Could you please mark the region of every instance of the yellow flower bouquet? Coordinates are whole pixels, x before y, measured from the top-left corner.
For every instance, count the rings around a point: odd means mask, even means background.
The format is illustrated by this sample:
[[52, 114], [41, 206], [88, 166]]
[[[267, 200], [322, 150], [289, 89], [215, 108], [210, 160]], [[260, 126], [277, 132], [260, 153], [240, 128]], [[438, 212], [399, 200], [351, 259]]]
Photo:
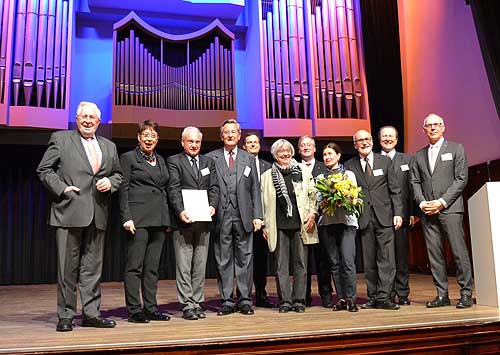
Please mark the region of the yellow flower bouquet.
[[321, 177], [317, 178], [315, 187], [321, 195], [320, 208], [326, 215], [332, 216], [335, 214], [337, 207], [344, 207], [348, 215], [354, 215], [359, 218], [363, 210], [364, 203], [362, 199], [362, 192], [361, 188], [352, 183], [348, 178], [347, 174], [343, 173], [335, 173], [325, 177]]

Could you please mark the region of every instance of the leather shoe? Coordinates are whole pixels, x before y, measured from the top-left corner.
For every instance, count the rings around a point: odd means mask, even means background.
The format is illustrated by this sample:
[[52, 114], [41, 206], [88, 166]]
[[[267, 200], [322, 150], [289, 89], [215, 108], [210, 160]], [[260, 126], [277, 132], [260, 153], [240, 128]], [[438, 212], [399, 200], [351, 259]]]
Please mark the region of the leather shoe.
[[113, 320], [104, 318], [99, 316], [99, 317], [90, 318], [84, 317], [82, 321], [82, 327], [107, 328], [112, 328], [116, 326], [116, 322]]
[[172, 318], [170, 316], [159, 312], [160, 311], [155, 311], [153, 312], [144, 312], [147, 319], [153, 321], [168, 321]]
[[304, 313], [305, 311], [306, 306], [302, 304], [297, 304], [293, 306], [293, 310], [298, 313]]
[[137, 323], [149, 323], [149, 319], [147, 319], [143, 312], [136, 312], [138, 313], [129, 314], [128, 318], [128, 322]]
[[72, 320], [70, 319], [61, 318], [63, 319], [59, 319], [56, 327], [56, 331], [63, 332], [68, 331], [73, 331]]
[[456, 308], [462, 309], [467, 308], [469, 308], [473, 306], [473, 301], [471, 296], [467, 295], [462, 295], [460, 299], [456, 305]]
[[218, 311], [217, 315], [220, 316], [228, 315], [234, 313], [234, 308], [228, 305], [223, 305], [221, 309]]
[[400, 309], [400, 306], [398, 304], [394, 303], [389, 300], [385, 300], [387, 301], [378, 302], [376, 303], [376, 307], [377, 309], [392, 310], [396, 310]]
[[310, 295], [306, 295], [306, 305], [307, 307], [311, 307], [312, 305], [312, 296]]
[[346, 310], [347, 308], [347, 304], [345, 300], [343, 299], [339, 299], [335, 305], [332, 308], [333, 311], [339, 311]]
[[333, 306], [331, 300], [331, 298], [322, 298], [322, 306], [325, 308], [332, 308]]
[[269, 308], [275, 308], [276, 306], [277, 305], [272, 302], [268, 300], [270, 299], [264, 299], [256, 301], [256, 307]]
[[194, 309], [194, 311], [196, 315], [199, 319], [205, 319], [206, 317], [206, 315], [204, 311], [201, 307], [198, 307]]
[[365, 309], [373, 309], [377, 308], [377, 303], [375, 299], [374, 298], [370, 298], [367, 302], [361, 305], [362, 308]]
[[183, 318], [187, 320], [198, 320], [199, 318], [197, 315], [195, 310], [193, 309], [187, 309], [183, 311]]
[[411, 303], [408, 297], [406, 296], [399, 296], [398, 300], [398, 304], [401, 306], [407, 306], [411, 304]]
[[291, 311], [292, 309], [293, 308], [288, 305], [283, 305], [279, 306], [279, 313], [287, 313]]
[[440, 307], [449, 306], [451, 305], [450, 299], [446, 296], [444, 297], [440, 296], [436, 296], [433, 300], [426, 303], [426, 307], [429, 308], [436, 308]]
[[254, 310], [252, 308], [249, 304], [243, 304], [243, 305], [239, 307], [239, 311], [241, 314], [248, 315], [252, 315], [254, 314]]
[[348, 300], [347, 305], [347, 310], [350, 312], [358, 312], [359, 310], [357, 306], [352, 300]]

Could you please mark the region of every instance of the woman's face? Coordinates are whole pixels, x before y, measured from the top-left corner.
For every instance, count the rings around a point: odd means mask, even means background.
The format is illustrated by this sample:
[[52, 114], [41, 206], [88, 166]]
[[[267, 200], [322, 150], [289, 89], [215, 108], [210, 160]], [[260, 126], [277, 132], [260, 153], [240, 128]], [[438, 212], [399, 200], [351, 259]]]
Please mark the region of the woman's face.
[[290, 149], [287, 147], [282, 147], [280, 148], [279, 148], [276, 155], [277, 155], [276, 162], [281, 166], [287, 166], [289, 165], [292, 158], [292, 154], [291, 149]]
[[149, 155], [152, 154], [158, 142], [159, 138], [158, 133], [152, 129], [151, 128], [147, 128], [137, 136], [139, 144], [140, 144], [140, 149], [145, 153]]
[[339, 159], [340, 161], [341, 154], [336, 152], [334, 149], [330, 148], [326, 148], [323, 152], [323, 160], [326, 166], [330, 169], [338, 167]]

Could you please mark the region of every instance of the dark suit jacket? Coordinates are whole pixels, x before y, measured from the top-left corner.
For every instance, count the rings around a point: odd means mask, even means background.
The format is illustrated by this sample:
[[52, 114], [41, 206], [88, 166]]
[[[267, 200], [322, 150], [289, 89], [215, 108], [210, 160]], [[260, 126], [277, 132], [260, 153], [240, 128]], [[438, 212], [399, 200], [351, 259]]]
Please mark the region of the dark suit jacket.
[[398, 184], [401, 189], [401, 197], [402, 205], [403, 209], [402, 216], [405, 221], [408, 221], [410, 216], [418, 215], [417, 211], [416, 211], [412, 188], [410, 179], [411, 175], [411, 168], [413, 164], [414, 157], [410, 155], [398, 152], [397, 151], [392, 161], [393, 172], [397, 179]]
[[[195, 176], [190, 161], [188, 160], [185, 152], [167, 158], [167, 165], [170, 176], [168, 187], [168, 194], [173, 214], [173, 226], [177, 228], [187, 228], [193, 225], [182, 222], [179, 218], [179, 214], [184, 211], [184, 207], [181, 189], [190, 189], [207, 190], [209, 205], [217, 209], [219, 197], [219, 187], [217, 179], [215, 164], [213, 160], [203, 155], [199, 155], [199, 166], [200, 176], [198, 180]], [[202, 171], [208, 171], [209, 173], [203, 176]]]
[[[374, 174], [368, 181], [364, 173], [359, 156], [351, 159], [345, 163], [345, 167], [350, 170], [355, 174], [358, 186], [360, 186], [364, 194], [364, 210], [358, 221], [360, 230], [366, 228], [369, 220], [370, 209], [372, 205], [378, 222], [385, 227], [393, 226], [393, 216], [402, 216], [401, 190], [398, 185], [396, 177], [393, 172], [394, 169], [390, 158], [374, 153], [373, 165], [372, 169]], [[381, 170], [382, 174], [378, 176], [374, 176], [377, 170]]]
[[135, 149], [121, 155], [120, 160], [124, 175], [124, 180], [119, 190], [120, 202], [120, 212], [122, 223], [132, 219], [136, 228], [153, 227], [165, 227], [170, 225], [169, 208], [167, 199], [166, 188], [169, 177], [164, 158], [157, 154], [157, 165], [154, 169], [160, 169], [160, 175], [156, 176], [151, 173], [151, 168], [138, 151]]
[[[262, 207], [260, 189], [260, 183], [257, 174], [255, 159], [253, 155], [241, 149], [238, 149], [235, 163], [236, 167], [236, 172], [237, 186], [236, 188], [240, 215], [244, 229], [248, 233], [253, 232], [253, 219], [263, 219]], [[224, 172], [227, 165], [224, 156], [223, 147], [208, 153], [207, 156], [213, 159], [215, 163], [220, 190], [219, 197], [219, 210], [226, 206], [228, 198], [227, 182], [225, 179]], [[221, 226], [223, 213], [218, 213], [217, 222], [217, 226]], [[248, 166], [250, 171], [247, 177], [244, 173]]]
[[[79, 131], [59, 131], [52, 134], [46, 151], [37, 169], [37, 174], [43, 184], [55, 197], [51, 205], [49, 220], [49, 225], [57, 227], [87, 227], [94, 219], [96, 228], [102, 230], [106, 229], [108, 217], [108, 206], [110, 194], [117, 190], [123, 179], [115, 144], [103, 137], [96, 136], [102, 155], [100, 171], [94, 174], [83, 145]], [[111, 186], [111, 191], [101, 193], [96, 188], [96, 181], [104, 177], [110, 178]], [[79, 193], [74, 192], [64, 193], [65, 188], [71, 185], [81, 188]]]
[[273, 165], [265, 160], [260, 159], [260, 156], [259, 158], [259, 167], [260, 175], [262, 175], [265, 171], [269, 170], [272, 166]]
[[315, 159], [315, 163], [311, 173], [314, 178], [318, 177], [318, 176], [326, 171], [328, 171], [328, 169], [324, 163], [320, 161], [316, 160]]
[[461, 144], [444, 140], [437, 158], [433, 173], [431, 173], [428, 158], [428, 146], [418, 151], [415, 156], [415, 160], [411, 172], [411, 183], [413, 188], [415, 200], [418, 206], [422, 201], [428, 201], [443, 198], [447, 204], [447, 208], [443, 209], [440, 213], [455, 213], [464, 211], [462, 193], [467, 183], [468, 175], [468, 168], [467, 161], [464, 149]]

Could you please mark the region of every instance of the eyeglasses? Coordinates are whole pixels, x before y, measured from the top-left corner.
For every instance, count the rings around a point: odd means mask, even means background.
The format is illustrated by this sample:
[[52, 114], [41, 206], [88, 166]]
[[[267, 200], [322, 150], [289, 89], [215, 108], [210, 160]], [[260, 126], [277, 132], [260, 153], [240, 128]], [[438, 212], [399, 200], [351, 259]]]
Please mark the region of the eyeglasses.
[[153, 139], [157, 139], [158, 137], [158, 135], [157, 134], [143, 133], [145, 132], [141, 133], [141, 136], [144, 138], [149, 139], [149, 138]]
[[224, 130], [222, 133], [225, 135], [233, 134], [237, 134], [240, 133], [236, 130]]
[[354, 140], [355, 143], [358, 143], [367, 142], [367, 143], [372, 141], [372, 137], [364, 137], [366, 138], [362, 138]]
[[425, 128], [438, 128], [443, 126], [443, 123], [429, 123], [424, 125]]

